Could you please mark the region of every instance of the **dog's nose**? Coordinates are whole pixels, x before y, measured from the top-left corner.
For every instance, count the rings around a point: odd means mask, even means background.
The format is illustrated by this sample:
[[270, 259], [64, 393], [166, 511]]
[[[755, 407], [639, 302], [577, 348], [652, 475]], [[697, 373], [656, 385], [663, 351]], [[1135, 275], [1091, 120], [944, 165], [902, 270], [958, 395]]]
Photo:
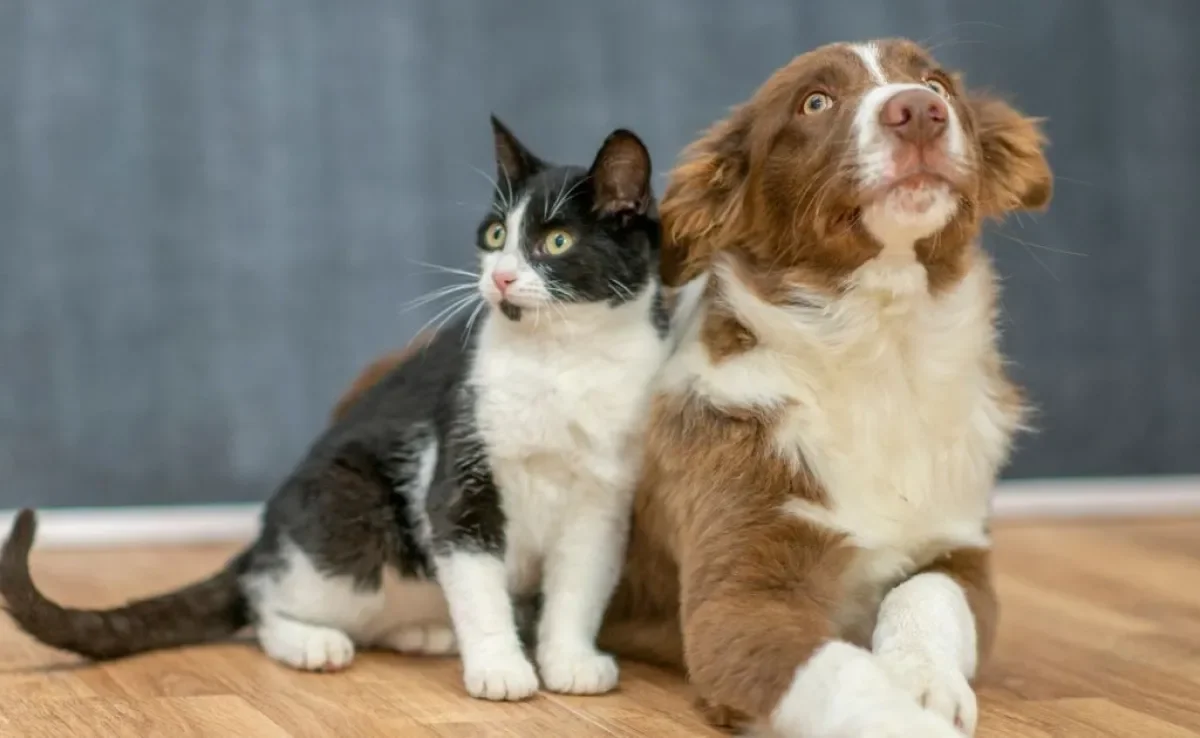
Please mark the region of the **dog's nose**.
[[517, 280], [517, 276], [515, 272], [499, 270], [492, 271], [492, 280], [496, 287], [502, 295], [506, 294], [509, 287]]
[[918, 145], [927, 144], [937, 140], [945, 131], [948, 119], [948, 109], [944, 99], [931, 90], [913, 88], [898, 92], [885, 102], [880, 110], [879, 119], [882, 126], [904, 141]]

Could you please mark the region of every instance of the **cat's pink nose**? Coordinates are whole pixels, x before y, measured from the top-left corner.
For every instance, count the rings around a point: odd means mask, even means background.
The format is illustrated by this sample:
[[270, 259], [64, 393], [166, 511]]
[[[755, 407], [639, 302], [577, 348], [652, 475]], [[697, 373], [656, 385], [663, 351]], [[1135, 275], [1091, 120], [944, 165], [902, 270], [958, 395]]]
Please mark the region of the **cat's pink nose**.
[[494, 270], [492, 274], [492, 281], [503, 297], [511, 285], [516, 281], [517, 277], [516, 273], [508, 271]]

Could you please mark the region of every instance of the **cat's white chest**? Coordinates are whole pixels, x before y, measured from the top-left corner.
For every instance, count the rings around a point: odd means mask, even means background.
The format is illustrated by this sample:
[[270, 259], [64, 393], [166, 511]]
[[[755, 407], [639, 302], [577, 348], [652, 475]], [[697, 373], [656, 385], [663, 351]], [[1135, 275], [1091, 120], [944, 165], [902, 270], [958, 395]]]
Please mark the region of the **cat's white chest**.
[[631, 433], [639, 431], [646, 412], [650, 382], [666, 354], [665, 342], [659, 339], [648, 321], [601, 334], [557, 340], [521, 334], [494, 323], [484, 327], [472, 375], [476, 405], [475, 412], [479, 430], [494, 460], [513, 461], [555, 454], [610, 454]]
[[658, 337], [648, 319], [567, 340], [524, 335], [502, 324], [484, 326], [471, 376], [475, 397], [475, 420], [484, 442], [506, 517], [508, 551], [506, 555], [514, 590], [530, 590], [537, 582], [541, 558], [571, 516], [619, 514], [629, 506], [641, 457], [636, 453], [646, 420], [651, 383], [666, 354], [666, 343]]

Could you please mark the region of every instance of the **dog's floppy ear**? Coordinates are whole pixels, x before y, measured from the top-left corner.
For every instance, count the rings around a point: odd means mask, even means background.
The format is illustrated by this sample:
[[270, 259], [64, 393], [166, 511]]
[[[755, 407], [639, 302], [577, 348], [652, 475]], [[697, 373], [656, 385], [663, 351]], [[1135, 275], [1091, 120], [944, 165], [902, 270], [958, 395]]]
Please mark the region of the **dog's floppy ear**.
[[700, 138], [685, 149], [665, 191], [660, 210], [663, 224], [663, 244], [660, 270], [663, 282], [669, 286], [680, 286], [692, 280], [707, 268], [714, 254], [732, 243], [743, 229], [746, 185], [749, 174], [748, 125], [736, 111], [730, 118], [714, 125]]
[[1053, 177], [1044, 152], [1046, 141], [1038, 119], [1026, 117], [999, 98], [983, 95], [974, 95], [967, 98], [982, 148], [980, 202], [982, 214], [987, 217], [999, 217], [1016, 210], [1044, 210], [1052, 198]]

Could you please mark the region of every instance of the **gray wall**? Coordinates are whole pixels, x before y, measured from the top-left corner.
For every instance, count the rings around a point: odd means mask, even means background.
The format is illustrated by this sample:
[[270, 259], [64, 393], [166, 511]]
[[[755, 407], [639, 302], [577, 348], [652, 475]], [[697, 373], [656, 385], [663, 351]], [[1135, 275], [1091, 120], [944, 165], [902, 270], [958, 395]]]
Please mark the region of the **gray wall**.
[[629, 125], [644, 135], [664, 170], [682, 145], [796, 53], [826, 41], [901, 34], [928, 41], [946, 63], [965, 69], [973, 82], [1006, 91], [1028, 112], [1048, 116], [1059, 189], [1052, 213], [994, 229], [986, 238], [1006, 279], [1007, 346], [1042, 412], [1042, 435], [1027, 440], [1010, 474], [1020, 476], [1200, 472], [1200, 306], [1196, 187], [1200, 4], [1194, 0], [845, 0], [833, 2], [686, 0], [519, 0], [195, 0], [0, 0], [0, 507], [251, 500], [263, 498], [322, 425], [333, 398], [364, 362], [408, 338], [432, 311], [401, 312], [402, 304], [443, 281], [411, 260], [463, 266], [471, 257], [470, 238], [489, 186], [474, 168], [491, 169], [486, 114], [493, 109], [551, 159], [582, 160], [612, 126]]

